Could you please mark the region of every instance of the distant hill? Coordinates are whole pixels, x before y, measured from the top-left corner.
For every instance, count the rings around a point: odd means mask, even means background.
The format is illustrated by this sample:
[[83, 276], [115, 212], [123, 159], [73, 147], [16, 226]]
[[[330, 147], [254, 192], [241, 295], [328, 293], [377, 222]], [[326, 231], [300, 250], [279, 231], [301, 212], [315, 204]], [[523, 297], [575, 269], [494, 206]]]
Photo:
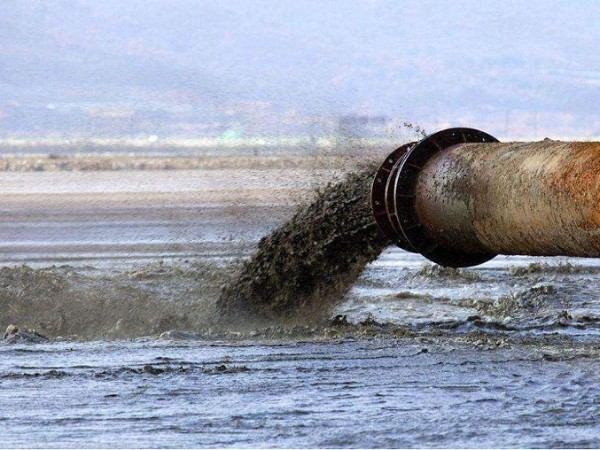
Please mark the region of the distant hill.
[[[600, 3], [596, 1], [392, 1], [189, 1], [147, 0], [60, 1], [4, 0], [0, 5], [0, 130], [26, 127], [10, 108], [50, 108], [59, 125], [71, 121], [76, 131], [96, 122], [88, 109], [131, 109], [147, 115], [160, 114], [163, 120], [184, 124], [221, 122], [240, 127], [254, 115], [275, 131], [285, 116], [299, 125], [309, 117], [335, 117], [351, 113], [400, 117], [428, 123], [487, 125], [490, 132], [543, 133], [557, 129], [563, 134], [591, 133], [600, 130], [600, 26]], [[128, 133], [126, 121], [121, 120], [115, 133]], [[130, 125], [143, 130], [144, 122], [135, 120]]]

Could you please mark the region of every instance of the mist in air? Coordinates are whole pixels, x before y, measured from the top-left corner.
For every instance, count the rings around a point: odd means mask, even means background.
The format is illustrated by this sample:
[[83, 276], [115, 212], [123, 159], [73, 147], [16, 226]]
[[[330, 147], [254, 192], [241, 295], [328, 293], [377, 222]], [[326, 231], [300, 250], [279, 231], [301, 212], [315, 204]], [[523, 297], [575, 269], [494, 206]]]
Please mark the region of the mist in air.
[[593, 1], [536, 1], [529, 2], [415, 1], [227, 1], [58, 1], [54, 2], [5, 0], [0, 6], [0, 138], [60, 137], [181, 138], [317, 137], [345, 134], [393, 138], [403, 122], [419, 123], [429, 130], [461, 125], [479, 128], [503, 138], [580, 137], [600, 136], [600, 56], [594, 43], [600, 38], [600, 5]]

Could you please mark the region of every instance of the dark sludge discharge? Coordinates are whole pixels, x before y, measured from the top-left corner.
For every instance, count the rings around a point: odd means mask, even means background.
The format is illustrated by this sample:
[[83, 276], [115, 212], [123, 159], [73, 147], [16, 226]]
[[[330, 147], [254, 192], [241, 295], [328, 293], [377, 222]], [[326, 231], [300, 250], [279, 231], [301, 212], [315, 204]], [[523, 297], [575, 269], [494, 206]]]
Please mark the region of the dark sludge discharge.
[[224, 288], [218, 300], [218, 309], [225, 320], [241, 322], [249, 318], [277, 319], [282, 320], [302, 317], [303, 322], [322, 319], [350, 288], [368, 263], [374, 260], [390, 242], [379, 231], [373, 217], [370, 205], [371, 187], [376, 167], [368, 166], [348, 175], [344, 181], [325, 187], [311, 204], [298, 210], [292, 218], [261, 240], [255, 253], [244, 265], [238, 278]]

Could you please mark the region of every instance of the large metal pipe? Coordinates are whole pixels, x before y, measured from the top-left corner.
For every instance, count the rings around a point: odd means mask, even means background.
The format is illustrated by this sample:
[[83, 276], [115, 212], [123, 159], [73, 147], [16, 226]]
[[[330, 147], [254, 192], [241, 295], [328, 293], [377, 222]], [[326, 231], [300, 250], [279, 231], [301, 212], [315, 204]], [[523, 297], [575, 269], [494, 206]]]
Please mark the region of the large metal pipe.
[[415, 144], [409, 144], [392, 153], [378, 171], [373, 184], [372, 205], [375, 218], [384, 234], [402, 248], [419, 253], [438, 264], [454, 267], [462, 267], [480, 264], [500, 254], [517, 255], [600, 257], [600, 142], [565, 142], [546, 140], [534, 143], [500, 143], [493, 137], [480, 131], [466, 128], [455, 128], [436, 133]]

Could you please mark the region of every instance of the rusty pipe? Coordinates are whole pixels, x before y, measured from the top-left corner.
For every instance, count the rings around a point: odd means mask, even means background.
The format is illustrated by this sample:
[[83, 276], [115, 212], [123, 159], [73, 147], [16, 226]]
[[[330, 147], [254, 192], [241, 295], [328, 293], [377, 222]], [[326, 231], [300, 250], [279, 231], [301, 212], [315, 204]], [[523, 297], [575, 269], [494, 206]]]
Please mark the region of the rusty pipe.
[[402, 249], [418, 253], [439, 264], [452, 267], [463, 267], [481, 264], [500, 254], [513, 255], [600, 257], [600, 142], [565, 142], [546, 140], [534, 143], [500, 143], [490, 135], [474, 129], [453, 128], [430, 135], [421, 141], [403, 146], [391, 154], [378, 171], [374, 180], [371, 199], [374, 216], [382, 232]]

